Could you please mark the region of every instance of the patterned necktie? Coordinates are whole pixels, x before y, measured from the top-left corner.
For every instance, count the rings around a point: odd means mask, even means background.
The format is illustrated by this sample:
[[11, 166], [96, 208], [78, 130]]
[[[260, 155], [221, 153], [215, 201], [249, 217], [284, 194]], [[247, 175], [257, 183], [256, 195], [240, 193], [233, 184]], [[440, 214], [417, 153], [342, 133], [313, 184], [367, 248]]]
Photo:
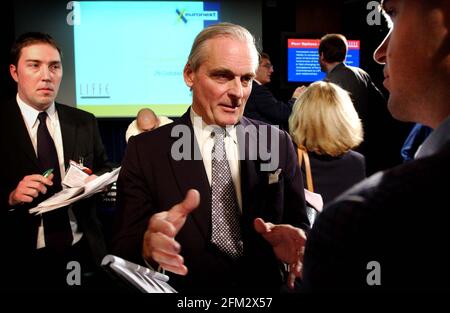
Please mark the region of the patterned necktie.
[[211, 241], [221, 250], [234, 259], [239, 258], [243, 253], [243, 246], [241, 238], [240, 221], [240, 212], [229, 165], [226, 155], [224, 139], [225, 131], [223, 128], [216, 128], [214, 132], [214, 145], [212, 151], [212, 182], [211, 186], [212, 192], [212, 236]]
[[[47, 186], [47, 192], [46, 196], [48, 197], [61, 190], [61, 177], [58, 158], [56, 148], [53, 140], [49, 132], [46, 124], [47, 114], [45, 111], [38, 114], [39, 123], [40, 121], [37, 132], [37, 150], [39, 167], [41, 172], [43, 172], [53, 167], [53, 186]], [[65, 207], [45, 213], [42, 215], [44, 226], [45, 243], [47, 247], [60, 251], [71, 245], [73, 238], [68, 215], [68, 208]]]

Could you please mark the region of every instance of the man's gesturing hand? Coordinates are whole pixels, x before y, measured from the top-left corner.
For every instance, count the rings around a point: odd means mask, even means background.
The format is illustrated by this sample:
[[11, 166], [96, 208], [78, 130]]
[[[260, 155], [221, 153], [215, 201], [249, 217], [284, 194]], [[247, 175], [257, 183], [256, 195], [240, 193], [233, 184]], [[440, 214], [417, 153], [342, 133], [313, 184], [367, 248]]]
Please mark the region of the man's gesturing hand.
[[192, 189], [187, 192], [185, 199], [180, 203], [172, 207], [169, 211], [165, 211], [155, 214], [150, 218], [147, 229], [144, 235], [143, 248], [143, 255], [145, 259], [156, 261], [164, 269], [180, 275], [186, 275], [188, 270], [184, 263], [183, 257], [179, 254], [181, 249], [180, 244], [174, 239], [184, 224], [189, 213], [191, 213], [200, 204], [200, 195], [197, 190]]
[[255, 230], [263, 236], [272, 246], [275, 254], [279, 260], [288, 264], [289, 264], [289, 271], [288, 286], [293, 289], [295, 278], [301, 276], [301, 270], [302, 266], [305, 242], [306, 242], [306, 235], [303, 230], [287, 224], [281, 224], [277, 225], [265, 222], [260, 218], [256, 218], [254, 221]]

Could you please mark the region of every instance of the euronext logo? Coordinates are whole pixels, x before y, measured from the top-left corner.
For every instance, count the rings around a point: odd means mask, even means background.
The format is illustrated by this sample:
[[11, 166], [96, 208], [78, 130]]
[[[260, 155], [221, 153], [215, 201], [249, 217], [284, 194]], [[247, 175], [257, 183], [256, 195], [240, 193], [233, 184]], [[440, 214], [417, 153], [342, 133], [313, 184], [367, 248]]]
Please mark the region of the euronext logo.
[[216, 11], [190, 11], [186, 9], [178, 9], [174, 10], [176, 11], [178, 21], [182, 21], [186, 23], [190, 20], [214, 21], [218, 21], [218, 12]]

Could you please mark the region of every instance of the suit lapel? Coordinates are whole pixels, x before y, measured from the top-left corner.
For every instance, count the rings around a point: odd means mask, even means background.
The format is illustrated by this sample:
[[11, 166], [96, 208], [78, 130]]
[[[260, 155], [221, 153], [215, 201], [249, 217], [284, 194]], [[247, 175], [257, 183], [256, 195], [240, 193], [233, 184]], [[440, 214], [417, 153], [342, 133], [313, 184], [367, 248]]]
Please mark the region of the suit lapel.
[[[258, 165], [259, 167], [257, 146], [258, 140], [257, 135], [258, 131], [255, 125], [250, 124], [246, 118], [242, 118], [236, 129], [238, 142], [240, 162], [241, 193], [242, 197], [242, 206], [243, 213], [248, 213], [248, 210], [252, 209], [250, 196], [258, 182]], [[252, 130], [253, 126], [255, 131]]]
[[[76, 132], [77, 126], [74, 122], [70, 117], [67, 112], [62, 105], [56, 103], [56, 107], [58, 112], [58, 116], [60, 124], [62, 138], [63, 142], [64, 152], [64, 164], [67, 166], [69, 162], [73, 157], [74, 151], [76, 144]], [[79, 160], [74, 160], [77, 161]]]
[[[193, 156], [201, 156], [201, 155], [189, 115], [189, 110], [180, 120], [177, 124], [181, 126], [187, 126], [190, 131], [183, 133], [183, 136], [189, 136], [187, 142], [190, 142], [191, 154], [190, 158], [186, 159], [176, 160], [171, 156], [171, 152], [168, 153], [168, 158], [172, 167], [174, 176], [178, 187], [184, 197], [189, 189], [195, 189], [199, 191], [200, 195], [200, 206], [192, 212], [191, 215], [196, 223], [205, 239], [209, 238], [211, 223], [211, 194], [210, 185], [205, 170], [203, 161], [200, 157], [197, 161]], [[172, 138], [174, 142], [184, 137]]]
[[39, 168], [37, 157], [27, 129], [18, 105], [15, 99], [11, 104], [10, 108], [13, 113], [6, 116], [11, 116], [11, 121], [10, 125], [11, 125], [12, 136], [14, 136], [17, 138], [15, 141], [19, 147], [25, 154], [30, 160], [36, 168]]

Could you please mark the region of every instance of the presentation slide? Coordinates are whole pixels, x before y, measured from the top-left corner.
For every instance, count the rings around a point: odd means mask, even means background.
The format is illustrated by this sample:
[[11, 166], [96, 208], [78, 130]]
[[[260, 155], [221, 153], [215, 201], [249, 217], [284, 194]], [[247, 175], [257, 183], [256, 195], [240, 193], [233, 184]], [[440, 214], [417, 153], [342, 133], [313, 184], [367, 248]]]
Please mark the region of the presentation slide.
[[79, 18], [74, 28], [75, 73], [76, 79], [76, 107], [93, 113], [98, 117], [133, 117], [141, 107], [152, 108], [158, 115], [179, 116], [183, 114], [192, 101], [191, 94], [183, 79], [183, 70], [195, 36], [205, 27], [220, 21], [220, 6], [218, 2], [186, 1], [134, 1], [130, 2], [120, 1], [80, 1], [78, 14]]
[[[288, 41], [287, 50], [288, 60], [287, 64], [288, 82], [296, 83], [301, 82], [312, 82], [322, 80], [326, 74], [320, 70], [318, 47], [319, 49], [320, 39], [294, 39], [290, 38]], [[348, 40], [348, 51], [345, 63], [350, 66], [359, 67], [360, 53], [360, 40]]]

